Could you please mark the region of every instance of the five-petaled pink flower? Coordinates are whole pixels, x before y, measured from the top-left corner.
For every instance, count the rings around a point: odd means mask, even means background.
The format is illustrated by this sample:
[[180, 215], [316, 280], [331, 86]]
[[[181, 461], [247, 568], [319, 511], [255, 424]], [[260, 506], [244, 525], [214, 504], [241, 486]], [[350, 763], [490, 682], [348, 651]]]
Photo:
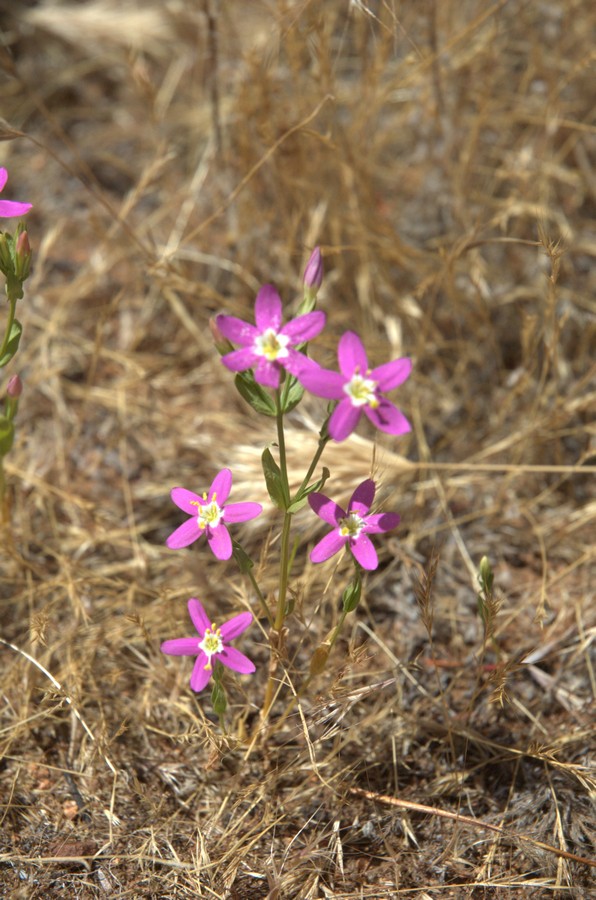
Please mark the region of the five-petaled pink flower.
[[367, 515], [375, 495], [375, 483], [371, 478], [358, 485], [349, 502], [347, 511], [321, 493], [314, 492], [309, 495], [308, 500], [313, 511], [324, 521], [333, 526], [333, 530], [320, 540], [311, 551], [310, 558], [313, 563], [320, 563], [330, 558], [347, 544], [355, 559], [364, 570], [375, 570], [378, 565], [377, 553], [368, 535], [386, 532], [396, 527], [401, 517], [395, 513], [386, 513]]
[[372, 423], [381, 431], [396, 435], [411, 431], [411, 425], [398, 408], [383, 396], [383, 392], [391, 390], [403, 383], [411, 372], [412, 364], [410, 358], [399, 358], [373, 369], [369, 369], [366, 351], [359, 337], [353, 332], [348, 331], [342, 335], [338, 347], [339, 372], [324, 369], [305, 357], [302, 361], [303, 365], [298, 377], [305, 388], [317, 396], [340, 401], [332, 413], [328, 425], [329, 434], [336, 441], [344, 441], [356, 427], [363, 412]]
[[225, 524], [244, 522], [257, 517], [262, 511], [262, 505], [254, 502], [243, 502], [224, 505], [230, 493], [232, 484], [232, 472], [228, 469], [223, 469], [215, 477], [208, 492], [200, 496], [181, 487], [172, 488], [171, 497], [174, 503], [191, 517], [174, 531], [167, 539], [166, 544], [170, 549], [178, 549], [188, 546], [204, 534], [214, 555], [221, 560], [228, 560], [232, 554], [232, 542]]
[[222, 361], [230, 370], [238, 372], [254, 368], [254, 377], [259, 384], [276, 389], [280, 383], [280, 371], [282, 367], [296, 376], [306, 357], [293, 348], [297, 345], [304, 344], [319, 334], [325, 323], [325, 314], [320, 311], [313, 311], [297, 317], [282, 326], [282, 302], [273, 285], [263, 285], [257, 295], [255, 305], [255, 326], [233, 316], [218, 315], [216, 321], [217, 326], [224, 337], [242, 347], [223, 356]]
[[255, 667], [251, 660], [238, 650], [226, 645], [247, 629], [254, 618], [250, 612], [240, 613], [218, 627], [210, 621], [200, 601], [192, 597], [188, 602], [188, 610], [200, 640], [196, 636], [169, 640], [162, 643], [160, 649], [164, 654], [178, 656], [197, 656], [190, 680], [190, 686], [193, 691], [200, 692], [208, 683], [213, 673], [213, 659], [217, 660], [230, 669], [243, 674], [249, 674], [255, 672]]
[[[32, 208], [32, 204], [6, 200], [0, 200], [0, 217], [8, 218], [20, 216], [26, 214]], [[0, 193], [6, 185], [8, 178], [8, 174], [6, 168], [0, 167]]]

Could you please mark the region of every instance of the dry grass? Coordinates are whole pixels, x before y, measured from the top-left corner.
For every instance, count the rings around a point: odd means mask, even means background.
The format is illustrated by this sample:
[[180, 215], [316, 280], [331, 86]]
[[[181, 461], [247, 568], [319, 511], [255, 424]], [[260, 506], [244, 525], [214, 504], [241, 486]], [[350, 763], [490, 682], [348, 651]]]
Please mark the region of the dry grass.
[[[20, 311], [25, 337], [16, 363], [25, 381], [15, 448], [7, 460], [13, 521], [2, 533], [0, 670], [2, 674], [0, 893], [9, 898], [335, 898], [588, 897], [594, 834], [594, 497], [596, 125], [594, 121], [594, 5], [590, 0], [365, 2], [330, 0], [13, 2], [2, 5], [1, 113], [24, 136], [1, 146], [13, 197], [36, 204], [28, 219], [36, 266]], [[382, 560], [325, 671], [286, 719], [280, 717], [314, 649], [336, 621], [338, 599], [334, 563], [314, 569], [305, 561], [314, 526], [307, 514], [298, 520], [305, 538], [292, 577], [298, 597], [289, 638], [284, 680], [268, 740], [249, 745], [267, 675], [266, 633], [254, 625], [241, 645], [260, 666], [232, 687], [230, 732], [223, 738], [211, 718], [208, 698], [189, 692], [189, 662], [162, 657], [159, 642], [186, 631], [186, 597], [197, 594], [224, 616], [250, 600], [247, 584], [204, 552], [171, 553], [163, 539], [181, 521], [167, 494], [175, 483], [202, 488], [223, 464], [235, 471], [234, 498], [263, 500], [268, 516], [242, 536], [261, 561], [265, 587], [272, 590], [278, 524], [264, 494], [258, 454], [275, 435], [243, 408], [212, 348], [207, 319], [222, 309], [247, 317], [259, 284], [273, 280], [288, 303], [299, 296], [301, 269], [316, 242], [324, 248], [327, 275], [321, 301], [330, 321], [314, 355], [330, 364], [338, 335], [349, 325], [361, 333], [376, 363], [406, 352], [415, 359], [414, 375], [398, 396], [415, 429], [407, 439], [377, 441], [368, 429], [325, 454], [337, 496], [368, 475], [373, 457], [386, 505], [402, 512], [401, 528], [383, 544]], [[323, 404], [312, 399], [293, 418], [289, 447], [299, 477]], [[496, 570], [488, 634], [478, 614], [476, 570], [485, 553]]]

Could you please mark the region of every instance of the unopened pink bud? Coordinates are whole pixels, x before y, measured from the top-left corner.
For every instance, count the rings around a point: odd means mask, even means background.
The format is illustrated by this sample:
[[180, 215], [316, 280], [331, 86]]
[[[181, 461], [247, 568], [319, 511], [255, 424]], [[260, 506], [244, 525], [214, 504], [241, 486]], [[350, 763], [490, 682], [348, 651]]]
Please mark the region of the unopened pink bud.
[[19, 375], [12, 375], [8, 382], [6, 391], [8, 397], [14, 399], [18, 398], [22, 395], [23, 385]]
[[305, 288], [317, 290], [321, 287], [323, 277], [323, 266], [321, 252], [318, 246], [312, 252], [304, 272], [303, 280]]
[[16, 276], [22, 284], [29, 275], [32, 255], [30, 243], [28, 237], [27, 231], [22, 231], [16, 236], [15, 247], [15, 266], [14, 268]]
[[27, 231], [22, 231], [18, 236], [16, 242], [16, 253], [19, 257], [24, 258], [28, 258], [31, 254], [31, 248], [29, 240]]

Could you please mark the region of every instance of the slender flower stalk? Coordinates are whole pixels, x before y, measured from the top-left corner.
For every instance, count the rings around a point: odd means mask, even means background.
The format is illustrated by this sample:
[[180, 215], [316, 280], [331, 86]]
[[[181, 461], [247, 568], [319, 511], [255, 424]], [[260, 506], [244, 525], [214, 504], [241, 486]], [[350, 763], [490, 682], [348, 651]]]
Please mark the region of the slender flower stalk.
[[304, 387], [317, 396], [339, 401], [330, 418], [328, 428], [330, 436], [337, 442], [343, 441], [354, 431], [363, 413], [381, 431], [395, 435], [403, 434], [411, 430], [411, 425], [401, 411], [384, 397], [384, 393], [397, 387], [408, 378], [412, 367], [411, 359], [405, 358], [397, 359], [373, 369], [369, 369], [367, 354], [359, 336], [349, 331], [343, 334], [338, 344], [338, 359], [340, 372], [323, 369], [311, 360], [305, 359], [298, 377]]
[[224, 365], [231, 370], [237, 372], [254, 369], [255, 382], [275, 390], [280, 386], [281, 370], [285, 369], [292, 374], [297, 374], [306, 358], [294, 348], [298, 345], [306, 343], [320, 333], [325, 323], [325, 313], [314, 311], [299, 316], [282, 326], [282, 305], [280, 297], [273, 286], [265, 285], [259, 290], [255, 304], [255, 326], [233, 316], [219, 315], [216, 319], [217, 328], [223, 337], [236, 344], [240, 344], [242, 349], [232, 351], [221, 358]]
[[396, 527], [401, 517], [395, 513], [367, 514], [375, 497], [375, 483], [371, 478], [360, 484], [353, 493], [345, 512], [341, 507], [321, 493], [315, 492], [308, 496], [309, 503], [314, 512], [324, 521], [333, 526], [333, 530], [320, 540], [311, 551], [310, 558], [313, 563], [319, 563], [325, 561], [347, 545], [358, 564], [365, 570], [375, 570], [378, 566], [378, 559], [376, 551], [368, 535], [386, 532]]
[[232, 472], [228, 469], [223, 469], [215, 477], [208, 491], [201, 496], [181, 487], [172, 488], [171, 497], [174, 503], [191, 517], [174, 531], [165, 542], [170, 549], [184, 548], [205, 535], [211, 550], [219, 560], [228, 560], [232, 555], [232, 542], [226, 525], [250, 520], [257, 517], [262, 511], [262, 504], [251, 502], [225, 504], [232, 487]]
[[210, 621], [200, 601], [192, 597], [188, 602], [188, 609], [191, 619], [200, 639], [193, 637], [168, 640], [162, 643], [160, 649], [164, 654], [179, 656], [197, 656], [190, 680], [190, 688], [197, 693], [203, 690], [213, 675], [213, 663], [219, 661], [226, 667], [242, 674], [251, 674], [256, 670], [253, 662], [236, 648], [228, 646], [229, 642], [245, 631], [251, 623], [253, 618], [251, 612], [243, 612], [233, 617], [219, 627]]

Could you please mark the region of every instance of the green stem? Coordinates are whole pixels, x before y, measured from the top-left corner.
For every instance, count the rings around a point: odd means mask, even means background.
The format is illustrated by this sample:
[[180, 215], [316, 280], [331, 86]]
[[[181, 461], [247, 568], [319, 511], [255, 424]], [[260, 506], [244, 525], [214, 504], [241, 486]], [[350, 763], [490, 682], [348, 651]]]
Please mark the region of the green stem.
[[8, 297], [10, 308], [9, 310], [7, 326], [2, 345], [0, 349], [0, 360], [5, 355], [8, 345], [13, 323], [15, 318], [16, 306], [16, 299], [9, 295]]
[[296, 494], [297, 497], [306, 487], [312, 476], [326, 445], [330, 439], [329, 435], [325, 433], [325, 436], [320, 437], [317, 449], [309, 468]]
[[273, 624], [273, 616], [265, 599], [251, 570], [250, 569], [247, 573], [254, 590], [263, 609], [271, 627]]
[[283, 423], [283, 411], [282, 399], [278, 389], [276, 392], [276, 420], [279, 452], [280, 468], [286, 503], [289, 505], [290, 494], [289, 493], [289, 483], [287, 469], [287, 465], [285, 441], [285, 437]]
[[290, 553], [289, 549], [292, 514], [286, 510], [290, 503], [290, 497], [283, 418], [283, 406], [279, 389], [276, 393], [276, 400], [277, 412], [276, 416], [279, 456], [279, 462], [286, 507], [282, 531], [280, 554], [280, 573], [277, 610], [274, 625], [274, 629], [279, 632], [283, 625], [285, 615], [287, 591], [289, 578]]
[[280, 575], [277, 610], [274, 625], [275, 631], [280, 631], [283, 625], [285, 615], [287, 591], [289, 578], [289, 549], [292, 514], [286, 512], [284, 516], [280, 553], [281, 557], [280, 562]]
[[239, 569], [241, 574], [246, 574], [249, 578], [259, 601], [271, 626], [273, 626], [273, 617], [263, 594], [257, 582], [252, 570], [254, 566], [253, 562], [241, 545], [234, 539], [232, 539], [233, 557]]
[[336, 627], [330, 640], [330, 650], [332, 649], [339, 635], [339, 633], [348, 614], [344, 609], [341, 612], [339, 621]]

